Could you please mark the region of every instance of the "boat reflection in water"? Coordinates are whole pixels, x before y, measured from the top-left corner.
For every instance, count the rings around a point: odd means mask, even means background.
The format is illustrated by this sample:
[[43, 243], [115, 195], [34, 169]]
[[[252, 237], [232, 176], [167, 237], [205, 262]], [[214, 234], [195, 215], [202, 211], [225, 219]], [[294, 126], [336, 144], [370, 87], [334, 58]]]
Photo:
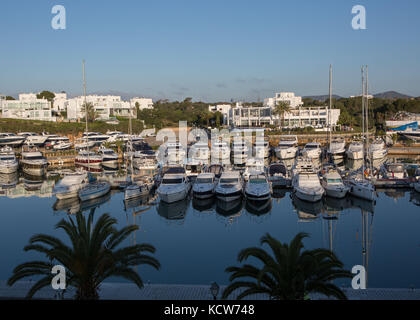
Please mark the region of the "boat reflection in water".
[[198, 211], [201, 212], [205, 212], [212, 213], [214, 208], [215, 201], [214, 197], [206, 199], [200, 199], [193, 197], [192, 204], [193, 208]]
[[365, 212], [374, 213], [375, 205], [376, 205], [376, 201], [370, 201], [366, 200], [356, 197], [350, 196], [349, 198], [351, 202], [351, 207], [354, 208], [358, 208]]
[[245, 208], [249, 213], [253, 215], [260, 216], [265, 215], [271, 212], [272, 206], [272, 200], [271, 198], [264, 201], [258, 201], [246, 200]]
[[285, 197], [288, 191], [287, 189], [283, 188], [273, 188], [272, 197], [273, 198], [277, 199], [281, 199]]
[[239, 216], [243, 207], [243, 200], [244, 199], [240, 198], [232, 201], [225, 201], [217, 199], [216, 200], [216, 212], [221, 216], [226, 217]]
[[108, 202], [111, 198], [111, 193], [107, 193], [107, 194], [101, 197], [96, 198], [89, 200], [81, 202], [78, 198], [65, 199], [61, 200], [57, 200], [53, 206], [53, 211], [62, 211], [68, 214], [75, 214], [79, 212], [82, 212], [98, 208], [102, 205]]
[[23, 181], [25, 190], [30, 191], [35, 191], [40, 190], [43, 184], [44, 180], [42, 176], [33, 176], [25, 174], [24, 175]]
[[16, 187], [16, 186], [18, 183], [18, 173], [16, 172], [8, 174], [0, 174], [0, 190], [10, 189]]
[[292, 203], [295, 208], [299, 218], [299, 222], [303, 222], [312, 221], [318, 218], [318, 216], [322, 213], [323, 209], [323, 203], [322, 201], [318, 201], [313, 203], [304, 201], [298, 198], [294, 195], [291, 196], [292, 200]]
[[151, 199], [151, 196], [147, 195], [138, 197], [128, 200], [123, 200], [124, 204], [124, 207], [125, 211], [126, 211], [147, 205], [150, 207], [149, 203]]
[[351, 208], [351, 201], [349, 197], [342, 198], [338, 198], [330, 197], [326, 196], [324, 200], [324, 207], [325, 211], [330, 212], [336, 211], [340, 212], [344, 210], [344, 209], [348, 209]]
[[159, 201], [159, 203], [157, 207], [157, 211], [159, 215], [169, 221], [173, 221], [175, 222], [182, 223], [184, 222], [188, 207], [189, 201], [188, 197], [184, 199], [173, 203], [167, 203], [163, 201]]
[[420, 206], [420, 193], [416, 191], [412, 191], [410, 194], [410, 203], [411, 201], [414, 205], [419, 206]]

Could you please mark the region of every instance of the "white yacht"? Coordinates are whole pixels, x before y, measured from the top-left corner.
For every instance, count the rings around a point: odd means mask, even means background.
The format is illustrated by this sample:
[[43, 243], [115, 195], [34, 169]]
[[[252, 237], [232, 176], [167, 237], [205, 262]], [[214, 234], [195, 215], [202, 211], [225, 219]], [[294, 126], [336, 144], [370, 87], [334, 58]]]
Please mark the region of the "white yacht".
[[361, 141], [355, 141], [351, 142], [346, 152], [347, 158], [353, 160], [360, 160], [364, 159], [364, 149], [363, 142]]
[[243, 186], [243, 182], [239, 172], [237, 171], [226, 171], [228, 172], [223, 172], [219, 180], [215, 190], [216, 196], [219, 200], [222, 200], [228, 202], [236, 200], [242, 197], [243, 189], [242, 191]]
[[128, 201], [129, 200], [135, 199], [140, 197], [147, 196], [150, 192], [150, 188], [148, 184], [142, 183], [139, 180], [138, 182], [130, 184], [125, 188], [124, 193], [124, 200]]
[[186, 152], [183, 146], [178, 142], [167, 142], [166, 144], [165, 157], [166, 163], [183, 163], [183, 162], [186, 157]]
[[19, 164], [17, 160], [14, 152], [12, 148], [8, 147], [3, 147], [0, 151], [0, 173], [5, 174], [9, 174], [14, 173], [18, 171]]
[[13, 133], [0, 133], [0, 146], [9, 146], [16, 147], [22, 145], [25, 140], [26, 140], [26, 137], [24, 136], [17, 135]]
[[217, 142], [213, 142], [211, 149], [211, 155], [212, 163], [216, 163], [220, 161], [224, 161], [229, 159], [230, 157], [230, 149], [227, 143], [223, 141], [215, 141]]
[[342, 179], [340, 175], [337, 170], [330, 170], [323, 174], [321, 182], [322, 186], [325, 190], [327, 196], [335, 198], [343, 198], [347, 195], [349, 191], [349, 187], [344, 184]]
[[157, 190], [158, 195], [163, 202], [169, 203], [173, 203], [184, 199], [188, 196], [191, 186], [186, 174], [165, 174]]
[[18, 135], [27, 137], [24, 143], [28, 145], [39, 146], [43, 146], [46, 142], [48, 138], [48, 137], [43, 135], [39, 135], [35, 133], [31, 132], [19, 132]]
[[108, 182], [104, 181], [100, 181], [100, 182], [91, 180], [91, 182], [87, 184], [78, 191], [79, 199], [80, 197], [81, 201], [86, 201], [94, 199], [99, 198], [109, 193], [110, 189], [110, 185]]
[[193, 196], [198, 199], [207, 199], [213, 197], [215, 190], [216, 182], [214, 173], [202, 173], [197, 176], [197, 177], [195, 182], [193, 186]]
[[379, 138], [380, 139], [377, 139], [373, 142], [370, 145], [368, 151], [369, 149], [369, 159], [375, 160], [384, 158], [388, 153], [388, 151], [385, 144], [383, 140]]
[[342, 138], [334, 138], [330, 143], [328, 151], [328, 155], [333, 159], [337, 159], [342, 158], [344, 157], [345, 149], [345, 140]]
[[96, 143], [95, 141], [86, 141], [86, 139], [84, 138], [82, 139], [77, 139], [75, 143], [75, 149], [78, 150], [89, 149], [95, 147]]
[[109, 135], [96, 132], [84, 132], [82, 138], [83, 140], [92, 141], [97, 145], [101, 144], [102, 142], [106, 141], [110, 138]]
[[118, 154], [115, 153], [114, 150], [103, 147], [100, 147], [98, 150], [99, 155], [102, 157], [102, 166], [107, 168], [114, 169], [118, 167], [118, 165], [119, 159]]
[[272, 190], [271, 186], [264, 173], [256, 171], [251, 173], [245, 187], [244, 192], [245, 196], [248, 200], [257, 201], [265, 201], [270, 199], [271, 197]]
[[320, 183], [320, 181], [312, 162], [307, 159], [298, 159], [298, 160], [293, 170], [292, 186], [293, 186], [295, 196], [300, 199], [309, 202], [316, 202], [322, 199], [325, 192]]
[[46, 159], [43, 157], [42, 153], [35, 149], [29, 149], [22, 152], [21, 157], [20, 164], [24, 173], [34, 176], [41, 176], [45, 175], [48, 163]]
[[322, 151], [321, 148], [320, 143], [315, 142], [311, 142], [306, 144], [303, 150], [303, 156], [304, 156], [311, 159], [319, 159], [321, 155]]
[[90, 167], [100, 167], [102, 163], [102, 156], [95, 153], [96, 152], [90, 151], [80, 151], [76, 157], [75, 158], [75, 164], [78, 165]]
[[247, 160], [248, 156], [249, 149], [247, 145], [246, 140], [237, 138], [233, 140], [232, 147], [232, 151], [233, 163], [239, 165], [245, 164]]
[[73, 144], [70, 142], [58, 142], [53, 145], [53, 150], [57, 151], [68, 150], [72, 148]]
[[352, 195], [366, 200], [373, 201], [375, 200], [376, 193], [373, 184], [367, 180], [361, 177], [354, 177], [346, 180], [346, 184], [349, 188], [349, 193]]
[[265, 140], [256, 140], [253, 144], [254, 153], [254, 157], [260, 159], [268, 158], [270, 155], [270, 146], [269, 141]]
[[415, 191], [420, 193], [420, 168], [417, 168], [415, 172], [414, 178], [415, 176], [415, 183], [414, 181], [413, 186], [415, 190]]
[[201, 142], [199, 141], [194, 144], [190, 147], [189, 154], [189, 158], [200, 162], [204, 164], [207, 164], [209, 159], [210, 151], [207, 143]]
[[297, 136], [288, 135], [280, 136], [280, 140], [277, 147], [275, 149], [275, 153], [277, 158], [281, 160], [289, 159], [293, 159], [296, 157], [298, 149], [298, 140]]
[[43, 131], [42, 136], [47, 136], [46, 144], [50, 143], [53, 144], [62, 142], [66, 142], [66, 143], [70, 142], [70, 139], [68, 137], [64, 136], [60, 136], [56, 134], [51, 134], [44, 132]]
[[89, 181], [88, 173], [79, 171], [81, 172], [74, 172], [65, 174], [63, 178], [54, 186], [53, 191], [58, 200], [74, 198], [78, 197], [79, 190], [83, 188]]
[[275, 162], [271, 163], [267, 170], [268, 178], [273, 188], [286, 188], [291, 186], [291, 182], [292, 180], [290, 172], [287, 167], [283, 162]]

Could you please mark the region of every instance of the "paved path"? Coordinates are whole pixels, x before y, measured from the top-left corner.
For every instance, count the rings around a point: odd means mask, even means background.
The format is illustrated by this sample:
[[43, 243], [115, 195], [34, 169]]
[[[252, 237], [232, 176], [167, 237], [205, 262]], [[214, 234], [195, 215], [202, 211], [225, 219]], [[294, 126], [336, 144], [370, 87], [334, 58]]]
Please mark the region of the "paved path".
[[[126, 283], [105, 283], [101, 285], [100, 295], [101, 299], [124, 300], [211, 300], [212, 298], [208, 285], [178, 285], [148, 284], [142, 289], [138, 289], [134, 284]], [[420, 300], [420, 289], [372, 289], [362, 290], [345, 289], [348, 298], [352, 300]], [[24, 298], [31, 285], [30, 281], [24, 281], [17, 283], [12, 287], [8, 287], [4, 281], [0, 281], [0, 299], [19, 299]], [[44, 288], [34, 297], [40, 299], [55, 299], [56, 291], [51, 288]], [[65, 294], [65, 298], [71, 298], [74, 294], [74, 289], [69, 288]], [[255, 295], [248, 298], [252, 300], [265, 300], [267, 297], [259, 295]], [[311, 298], [315, 300], [324, 298], [319, 295], [312, 295]], [[220, 291], [224, 289], [222, 285]], [[233, 295], [232, 299], [236, 298]]]

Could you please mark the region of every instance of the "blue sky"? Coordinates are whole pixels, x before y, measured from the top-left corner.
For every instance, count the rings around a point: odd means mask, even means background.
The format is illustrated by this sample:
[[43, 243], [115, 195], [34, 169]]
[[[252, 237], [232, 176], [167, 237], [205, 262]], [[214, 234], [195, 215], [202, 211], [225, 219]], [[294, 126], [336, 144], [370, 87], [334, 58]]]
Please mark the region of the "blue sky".
[[[271, 1], [223, 0], [202, 1], [196, 0], [113, 1], [81, 0], [2, 0], [0, 4], [0, 93], [9, 94], [42, 90], [65, 91], [72, 95], [82, 93], [82, 59], [86, 59], [88, 92], [120, 92], [157, 98], [180, 99], [187, 97], [202, 101], [256, 100], [275, 95], [276, 91], [293, 91], [300, 95], [326, 94], [328, 90], [328, 69], [331, 62], [334, 68], [334, 94], [346, 96], [360, 93], [360, 66], [368, 63], [371, 92], [393, 90], [420, 97], [420, 44], [418, 40], [420, 28], [420, 0], [393, 0], [318, 0]], [[352, 6], [363, 4], [367, 11], [367, 30], [356, 31], [351, 28]], [[67, 16], [67, 30], [53, 30], [51, 26], [52, 8], [56, 4], [65, 5]]]

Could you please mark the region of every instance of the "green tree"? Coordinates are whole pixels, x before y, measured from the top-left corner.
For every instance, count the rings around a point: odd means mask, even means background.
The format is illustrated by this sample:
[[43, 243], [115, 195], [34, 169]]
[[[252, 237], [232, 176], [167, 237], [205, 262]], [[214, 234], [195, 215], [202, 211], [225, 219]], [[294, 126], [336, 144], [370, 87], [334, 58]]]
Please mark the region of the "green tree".
[[89, 102], [83, 103], [82, 107], [82, 111], [85, 113], [85, 116], [87, 111], [88, 121], [88, 122], [92, 122], [96, 120], [98, 116], [98, 113], [95, 111], [94, 106], [92, 103]]
[[5, 100], [15, 100], [15, 98], [11, 96], [6, 96]]
[[[267, 244], [272, 251], [272, 255], [263, 249], [255, 247], [244, 249], [238, 254], [238, 261], [242, 262], [250, 257], [258, 259], [262, 264], [261, 268], [248, 264], [238, 267], [229, 267], [225, 270], [231, 274], [229, 286], [225, 289], [222, 296], [226, 298], [237, 289], [244, 289], [237, 297], [241, 299], [252, 294], [267, 294], [271, 299], [282, 300], [303, 300], [307, 294], [315, 292], [341, 299], [346, 299], [345, 294], [332, 281], [338, 278], [352, 278], [352, 273], [343, 269], [343, 264], [338, 259], [333, 252], [325, 249], [318, 249], [301, 251], [304, 247], [302, 240], [309, 235], [300, 232], [289, 244], [284, 244], [267, 234], [261, 238], [261, 245]], [[242, 278], [246, 279], [234, 281]]]
[[56, 95], [52, 92], [44, 90], [44, 91], [41, 92], [37, 94], [37, 98], [40, 99], [45, 99], [49, 101], [50, 102], [52, 102], [54, 100], [55, 96]]
[[29, 245], [24, 247], [24, 251], [36, 251], [45, 255], [48, 261], [33, 261], [21, 264], [14, 269], [13, 274], [8, 281], [9, 287], [17, 281], [27, 277], [42, 276], [31, 288], [27, 294], [29, 299], [41, 288], [51, 285], [53, 275], [51, 274], [52, 266], [59, 264], [66, 268], [66, 284], [76, 288], [76, 299], [82, 300], [99, 299], [98, 290], [102, 282], [109, 277], [122, 277], [135, 283], [139, 289], [143, 287], [142, 279], [131, 267], [145, 264], [157, 269], [161, 268], [159, 262], [153, 257], [143, 252], [154, 253], [156, 248], [148, 244], [140, 244], [117, 248], [133, 232], [139, 229], [137, 225], [130, 225], [118, 230], [113, 226], [117, 224], [116, 219], [104, 214], [99, 217], [94, 225], [94, 213], [93, 209], [87, 218], [81, 213], [77, 213], [75, 223], [72, 217], [67, 220], [63, 219], [56, 225], [56, 229], [62, 229], [69, 239], [72, 246], [68, 246], [58, 238], [43, 234], [34, 235], [29, 241]]
[[284, 122], [285, 114], [289, 112], [290, 112], [290, 105], [288, 102], [284, 101], [278, 101], [274, 109], [274, 114], [282, 118], [282, 122], [281, 126], [284, 127]]

